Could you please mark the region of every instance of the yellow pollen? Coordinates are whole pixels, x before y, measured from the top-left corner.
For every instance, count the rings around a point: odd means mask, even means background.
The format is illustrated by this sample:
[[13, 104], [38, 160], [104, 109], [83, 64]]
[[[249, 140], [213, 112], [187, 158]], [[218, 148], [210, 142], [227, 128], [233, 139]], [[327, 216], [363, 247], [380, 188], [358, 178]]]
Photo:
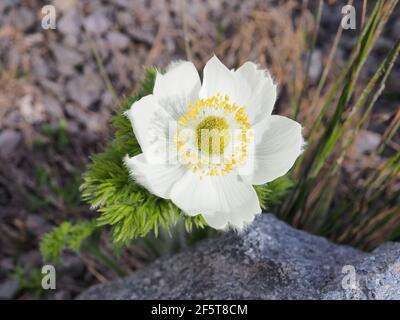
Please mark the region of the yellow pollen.
[[231, 137], [229, 130], [229, 126], [224, 118], [216, 116], [206, 116], [198, 125], [196, 131], [196, 136], [197, 148], [201, 151], [206, 152], [209, 154], [223, 154], [226, 147], [229, 144]]
[[[231, 102], [229, 96], [218, 93], [214, 96], [188, 103], [188, 108], [184, 115], [178, 120], [179, 128], [176, 135], [176, 144], [180, 157], [188, 164], [192, 171], [198, 173], [200, 180], [207, 176], [223, 176], [237, 169], [237, 167], [246, 162], [248, 154], [248, 146], [253, 135], [249, 130], [251, 127], [245, 107]], [[187, 137], [183, 133], [185, 129], [194, 129], [194, 148], [189, 147], [190, 151], [187, 150]], [[227, 119], [234, 122], [233, 127], [242, 131], [232, 135], [233, 132], [228, 124]], [[210, 157], [199, 156], [198, 151], [209, 155]], [[226, 150], [230, 144], [233, 144], [233, 151]]]

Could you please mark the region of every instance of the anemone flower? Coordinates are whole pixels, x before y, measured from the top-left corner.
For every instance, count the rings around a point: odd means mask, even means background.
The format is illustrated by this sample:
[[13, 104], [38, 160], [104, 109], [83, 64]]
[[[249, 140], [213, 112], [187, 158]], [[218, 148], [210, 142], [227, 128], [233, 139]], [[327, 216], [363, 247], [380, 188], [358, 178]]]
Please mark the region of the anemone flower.
[[253, 185], [265, 184], [287, 173], [301, 153], [304, 143], [300, 124], [284, 116], [272, 115], [273, 107], [277, 97], [277, 87], [269, 73], [251, 62], [247, 62], [236, 70], [228, 70], [215, 55], [205, 65], [202, 84], [194, 63], [183, 61], [172, 63], [164, 74], [157, 73], [152, 94], [144, 97], [132, 104], [126, 115], [130, 119], [134, 133], [141, 147], [142, 153], [133, 157], [126, 156], [124, 160], [132, 178], [152, 193], [160, 197], [169, 199], [186, 214], [191, 216], [202, 214], [208, 225], [216, 229], [232, 229], [240, 230], [253, 221], [256, 215], [261, 213], [260, 203]]

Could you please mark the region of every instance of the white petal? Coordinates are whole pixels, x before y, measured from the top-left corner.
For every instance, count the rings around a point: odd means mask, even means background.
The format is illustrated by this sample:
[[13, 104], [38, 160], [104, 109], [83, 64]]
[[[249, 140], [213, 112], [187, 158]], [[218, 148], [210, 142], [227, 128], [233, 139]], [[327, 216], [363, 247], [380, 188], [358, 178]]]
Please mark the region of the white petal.
[[215, 229], [222, 230], [227, 229], [228, 225], [228, 217], [226, 213], [222, 212], [216, 212], [212, 214], [203, 214], [203, 217], [207, 224], [211, 227]]
[[171, 64], [167, 69], [166, 74], [157, 73], [153, 93], [160, 102], [164, 100], [168, 100], [172, 97], [177, 98], [175, 97], [183, 98], [192, 95], [194, 90], [197, 93], [201, 86], [200, 79], [199, 75], [193, 63], [185, 61], [180, 61]]
[[237, 76], [234, 71], [229, 70], [215, 55], [206, 63], [203, 74], [203, 83], [199, 93], [200, 98], [210, 98], [218, 93], [223, 96], [228, 95], [230, 99], [229, 101], [237, 104], [241, 106], [245, 106], [250, 97], [250, 88], [245, 79], [240, 76]]
[[251, 97], [246, 103], [248, 115], [251, 123], [255, 123], [266, 116], [271, 115], [277, 96], [277, 85], [273, 81], [269, 73], [265, 70], [259, 69], [256, 64], [250, 62], [246, 62], [235, 72], [245, 79], [250, 87]]
[[192, 215], [212, 213], [219, 210], [227, 209], [229, 206], [221, 201], [214, 182], [216, 178], [212, 179], [211, 177], [205, 176], [201, 181], [198, 175], [189, 170], [185, 174], [174, 186], [171, 192], [171, 200], [188, 215]]
[[133, 103], [129, 110], [126, 111], [125, 114], [131, 122], [132, 127], [135, 135], [140, 145], [143, 152], [145, 152], [145, 150], [149, 144], [147, 137], [147, 133], [152, 123], [154, 118], [157, 113], [161, 108], [157, 101], [153, 95], [148, 95]]
[[125, 156], [124, 162], [128, 169], [132, 178], [152, 193], [160, 197], [168, 199], [170, 198], [170, 193], [173, 186], [183, 175], [185, 173], [185, 169], [177, 164], [176, 166], [161, 164], [149, 164], [146, 160], [143, 153], [133, 157]]
[[[252, 175], [242, 177], [246, 181], [254, 185], [264, 184], [286, 174], [296, 161], [297, 157], [301, 154], [304, 141], [301, 132], [301, 125], [295, 121], [285, 117], [272, 114], [269, 118], [261, 137], [261, 141], [256, 145], [255, 149], [254, 170]], [[256, 134], [260, 130], [255, 130]], [[256, 140], [260, 140], [258, 137]]]
[[142, 152], [146, 155], [146, 159], [152, 163], [166, 163], [166, 151], [168, 148], [168, 143], [171, 138], [169, 136], [169, 126], [174, 121], [170, 116], [159, 104], [153, 95], [148, 95], [133, 103], [129, 110], [124, 113], [130, 120], [135, 135], [140, 145]]
[[254, 215], [261, 212], [257, 195], [253, 187], [245, 183], [237, 175], [217, 176], [205, 176], [200, 180], [198, 174], [188, 171], [174, 186], [171, 193], [171, 200], [188, 215], [196, 215], [200, 213], [204, 215], [205, 219], [208, 219], [212, 225], [221, 228], [225, 227], [227, 222], [236, 228], [241, 228], [248, 222], [252, 221]]
[[233, 210], [229, 216], [229, 225], [233, 228], [239, 231], [243, 230], [246, 227], [253, 221], [256, 215], [261, 214], [262, 211], [260, 207], [258, 198], [256, 193], [254, 190], [254, 194], [252, 200], [245, 206], [240, 207]]
[[225, 230], [230, 227], [239, 231], [243, 230], [247, 226], [254, 220], [255, 216], [261, 213], [261, 210], [259, 206], [259, 201], [255, 193], [252, 201], [245, 205], [238, 208], [234, 208], [229, 212], [216, 212], [212, 214], [202, 214], [205, 220], [209, 226], [215, 229], [221, 230]]
[[172, 96], [168, 98], [159, 101], [160, 104], [169, 115], [170, 117], [176, 121], [177, 121], [185, 114], [188, 109], [188, 106], [189, 102], [194, 102], [198, 100], [198, 90], [194, 90], [192, 93], [186, 96]]

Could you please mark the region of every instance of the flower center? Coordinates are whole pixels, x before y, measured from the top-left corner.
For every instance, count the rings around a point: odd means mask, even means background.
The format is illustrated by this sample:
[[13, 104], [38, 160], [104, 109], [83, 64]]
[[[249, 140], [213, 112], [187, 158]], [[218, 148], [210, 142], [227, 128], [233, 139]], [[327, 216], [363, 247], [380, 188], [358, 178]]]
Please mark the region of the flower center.
[[181, 163], [186, 165], [194, 172], [198, 172], [200, 180], [205, 176], [223, 176], [245, 164], [248, 157], [248, 148], [252, 139], [253, 135], [245, 107], [231, 102], [229, 96], [223, 96], [218, 93], [216, 95], [205, 99], [199, 99], [194, 103], [188, 102], [187, 111], [178, 119], [178, 128], [174, 137], [178, 154], [178, 158]]
[[222, 155], [227, 145], [229, 144], [231, 137], [228, 124], [224, 118], [217, 116], [207, 116], [199, 123], [196, 129], [196, 141], [198, 150], [205, 152], [211, 155], [216, 154]]

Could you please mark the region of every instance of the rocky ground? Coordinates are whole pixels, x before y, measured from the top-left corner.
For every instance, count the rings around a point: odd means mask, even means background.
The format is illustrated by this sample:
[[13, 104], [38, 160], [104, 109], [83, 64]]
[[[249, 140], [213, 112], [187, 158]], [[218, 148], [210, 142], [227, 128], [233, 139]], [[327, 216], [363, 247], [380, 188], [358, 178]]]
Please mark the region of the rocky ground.
[[135, 273], [128, 278], [93, 287], [81, 294], [79, 299], [236, 299], [396, 299], [400, 299], [400, 243], [387, 243], [370, 254], [365, 253], [348, 246], [338, 246], [326, 240], [292, 228], [268, 213], [257, 218], [254, 224], [242, 234], [227, 233], [217, 239], [209, 239], [179, 254], [160, 259], [146, 268]]
[[[41, 9], [49, 1], [29, 0], [5, 0], [0, 2], [0, 160], [2, 164], [0, 168], [0, 298], [34, 298], [39, 284], [38, 269], [42, 264], [37, 243], [43, 234], [62, 221], [94, 216], [81, 201], [79, 195], [80, 174], [88, 161], [88, 156], [99, 149], [109, 134], [109, 119], [119, 101], [134, 91], [143, 75], [143, 66], [163, 67], [172, 60], [185, 58], [189, 55], [199, 69], [214, 52], [231, 68], [247, 60], [252, 60], [270, 68], [281, 85], [281, 95], [277, 108], [284, 111], [288, 101], [290, 78], [295, 61], [304, 61], [306, 45], [303, 34], [313, 27], [310, 9], [302, 6], [300, 1], [187, 1], [185, 14], [182, 15], [181, 1], [126, 0], [102, 1], [53, 0], [57, 15], [57, 29], [45, 31], [41, 25]], [[91, 284], [113, 279], [114, 275], [84, 256], [66, 255], [57, 294], [44, 297], [61, 299], [73, 297]], [[379, 142], [382, 134], [398, 108], [400, 71], [398, 65], [388, 82], [385, 94], [368, 130], [363, 131], [356, 145], [360, 154], [365, 154]], [[310, 72], [311, 82], [318, 78], [341, 16], [340, 11], [341, 4], [331, 0], [332, 5], [326, 5], [323, 13], [321, 34]], [[365, 80], [374, 73], [379, 62], [400, 35], [400, 19], [392, 18], [367, 65]], [[356, 31], [347, 31], [342, 41], [335, 62], [340, 67], [354, 44]], [[133, 270], [142, 266], [143, 261], [128, 254], [122, 259], [127, 269]], [[186, 21], [190, 51], [185, 50], [185, 45], [182, 21]], [[400, 16], [398, 7], [395, 17]], [[392, 147], [398, 151], [399, 144]]]

